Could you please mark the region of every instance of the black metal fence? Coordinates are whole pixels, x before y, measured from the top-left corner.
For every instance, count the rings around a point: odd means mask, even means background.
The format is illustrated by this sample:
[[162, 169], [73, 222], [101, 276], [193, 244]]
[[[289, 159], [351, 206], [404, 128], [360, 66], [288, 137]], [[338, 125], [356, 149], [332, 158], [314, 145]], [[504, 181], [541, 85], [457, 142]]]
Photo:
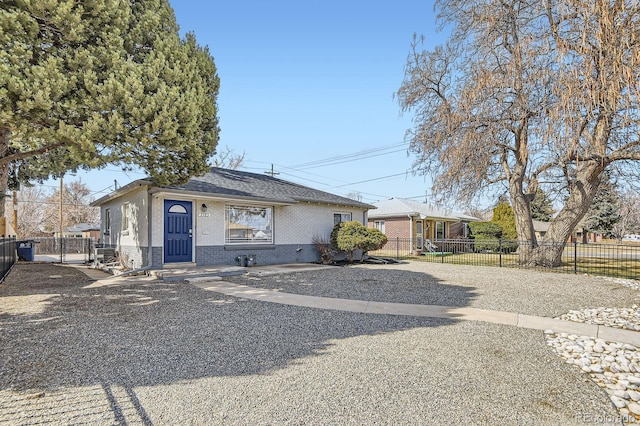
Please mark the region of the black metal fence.
[[12, 237], [2, 237], [0, 240], [0, 282], [2, 281], [15, 263], [17, 259], [16, 244], [16, 239]]
[[[531, 244], [526, 241], [453, 239], [449, 240], [423, 241], [422, 250], [415, 250], [413, 239], [391, 238], [383, 248], [369, 253], [373, 256], [389, 257], [397, 259], [413, 259], [441, 263], [521, 268], [521, 251]], [[570, 242], [563, 247], [542, 241], [537, 244], [544, 250], [562, 250], [561, 265], [554, 267], [534, 266], [533, 269], [570, 273], [584, 273], [623, 278], [640, 279], [640, 245], [587, 243]]]
[[37, 260], [49, 261], [67, 263], [88, 263], [93, 260], [95, 243], [94, 238], [68, 237], [61, 238], [55, 237], [37, 237], [32, 239], [36, 241], [34, 245], [34, 254]]

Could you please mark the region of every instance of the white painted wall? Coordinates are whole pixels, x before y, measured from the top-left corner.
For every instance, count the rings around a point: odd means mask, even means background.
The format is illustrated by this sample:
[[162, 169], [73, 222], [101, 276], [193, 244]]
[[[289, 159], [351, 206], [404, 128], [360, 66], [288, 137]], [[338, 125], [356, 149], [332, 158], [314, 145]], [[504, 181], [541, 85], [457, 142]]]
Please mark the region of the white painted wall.
[[[289, 206], [273, 206], [274, 222], [274, 244], [311, 244], [314, 235], [323, 236], [328, 238], [333, 227], [333, 213], [352, 213], [352, 220], [363, 222], [363, 210], [359, 209], [308, 203], [299, 203]], [[194, 223], [194, 234], [195, 246], [223, 246], [225, 242], [225, 202], [216, 200], [197, 199], [193, 200]], [[169, 195], [153, 195], [153, 218], [152, 245], [158, 247], [163, 245], [164, 232], [163, 213], [165, 199], [188, 200], [188, 199]], [[265, 207], [269, 206], [264, 204], [234, 202], [233, 205], [259, 205]], [[207, 209], [205, 213], [202, 209], [202, 204], [207, 204]]]
[[[111, 208], [111, 234], [104, 237], [104, 222], [103, 227], [104, 242], [117, 246], [138, 247], [135, 256], [141, 256], [140, 247], [162, 247], [164, 242], [164, 200], [192, 201], [193, 205], [193, 219], [194, 253], [197, 246], [223, 246], [225, 242], [225, 202], [216, 200], [198, 199], [176, 196], [172, 194], [157, 193], [149, 197], [146, 186], [140, 188], [101, 206], [103, 222], [105, 208]], [[366, 215], [362, 209], [303, 202], [288, 206], [273, 206], [274, 244], [311, 244], [315, 235], [328, 239], [334, 224], [333, 213], [351, 213], [352, 219], [366, 224]], [[127, 201], [130, 205], [130, 222], [127, 230], [121, 232], [122, 216], [122, 206]], [[148, 218], [148, 205], [150, 197], [152, 217]], [[235, 202], [236, 205], [257, 205], [259, 204]], [[147, 222], [150, 218], [152, 223], [150, 236]], [[207, 204], [206, 213], [202, 208], [202, 204]]]
[[[142, 257], [141, 247], [147, 247], [149, 242], [148, 227], [148, 213], [147, 186], [142, 186], [101, 206], [101, 241], [112, 246], [115, 246], [118, 251], [123, 252], [122, 247], [127, 247], [126, 252], [139, 266], [143, 260]], [[123, 230], [123, 205], [127, 203], [129, 204], [128, 226]], [[106, 227], [106, 210], [110, 209], [110, 229], [108, 235]]]
[[309, 203], [299, 203], [294, 205], [277, 207], [275, 209], [274, 229], [275, 241], [276, 244], [311, 244], [314, 236], [320, 236], [328, 239], [333, 228], [334, 224], [333, 217], [334, 213], [351, 213], [352, 220], [358, 221], [366, 225], [366, 218], [363, 222], [363, 210], [343, 207]]

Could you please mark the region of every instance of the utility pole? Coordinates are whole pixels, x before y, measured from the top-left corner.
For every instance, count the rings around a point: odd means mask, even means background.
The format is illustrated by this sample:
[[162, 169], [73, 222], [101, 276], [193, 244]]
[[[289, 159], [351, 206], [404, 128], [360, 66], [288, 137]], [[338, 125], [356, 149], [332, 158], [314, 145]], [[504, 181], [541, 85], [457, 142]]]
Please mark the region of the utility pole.
[[63, 264], [63, 239], [62, 241], [63, 235], [63, 178], [61, 175], [60, 180], [60, 195], [59, 199], [60, 203], [59, 208], [59, 228], [60, 248], [60, 263]]
[[13, 212], [13, 223], [14, 231], [17, 236], [18, 230], [18, 212], [17, 191], [13, 190], [12, 196]]
[[266, 171], [263, 173], [270, 175], [272, 177], [276, 176], [274, 175], [278, 175], [281, 173], [274, 171], [274, 166], [275, 165], [271, 164], [271, 169], [270, 171]]

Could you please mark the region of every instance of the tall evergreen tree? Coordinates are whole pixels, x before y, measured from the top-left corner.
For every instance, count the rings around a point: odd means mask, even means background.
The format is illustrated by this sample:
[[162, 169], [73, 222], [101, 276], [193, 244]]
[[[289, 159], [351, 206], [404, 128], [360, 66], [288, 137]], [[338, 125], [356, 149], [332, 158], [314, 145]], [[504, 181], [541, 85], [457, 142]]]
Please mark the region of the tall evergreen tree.
[[530, 204], [531, 214], [532, 219], [540, 221], [547, 222], [551, 221], [555, 212], [552, 202], [549, 198], [546, 192], [539, 188], [538, 188], [535, 194], [533, 199]]
[[619, 196], [614, 185], [608, 181], [601, 185], [583, 222], [584, 227], [590, 231], [598, 232], [603, 234], [608, 237], [613, 236], [614, 232], [614, 226], [621, 220]]
[[167, 0], [41, 0], [37, 1], [4, 1], [0, 3], [0, 162], [0, 194], [6, 194], [9, 179], [27, 182], [64, 174], [68, 170], [98, 168], [112, 163], [127, 169], [136, 166], [143, 169], [159, 184], [179, 183], [208, 169], [207, 159], [214, 153], [218, 139], [217, 98], [219, 83], [214, 62], [207, 49], [198, 45], [192, 33], [181, 40], [173, 12]]

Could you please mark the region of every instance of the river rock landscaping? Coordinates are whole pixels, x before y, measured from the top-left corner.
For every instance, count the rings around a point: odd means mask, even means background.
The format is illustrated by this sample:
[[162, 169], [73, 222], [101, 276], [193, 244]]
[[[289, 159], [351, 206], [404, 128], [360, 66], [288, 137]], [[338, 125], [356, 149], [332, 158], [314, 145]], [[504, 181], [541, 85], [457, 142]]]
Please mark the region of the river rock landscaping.
[[[624, 424], [640, 422], [640, 352], [636, 346], [629, 344], [614, 342], [609, 342], [601, 339], [564, 333], [556, 333], [549, 330], [545, 332], [548, 345], [569, 364], [573, 364], [589, 375], [593, 381], [607, 393], [619, 412]], [[572, 311], [558, 317], [556, 319], [585, 323], [603, 325], [611, 327], [636, 331], [640, 329], [640, 306], [634, 305], [630, 308], [609, 308], [605, 307]]]

